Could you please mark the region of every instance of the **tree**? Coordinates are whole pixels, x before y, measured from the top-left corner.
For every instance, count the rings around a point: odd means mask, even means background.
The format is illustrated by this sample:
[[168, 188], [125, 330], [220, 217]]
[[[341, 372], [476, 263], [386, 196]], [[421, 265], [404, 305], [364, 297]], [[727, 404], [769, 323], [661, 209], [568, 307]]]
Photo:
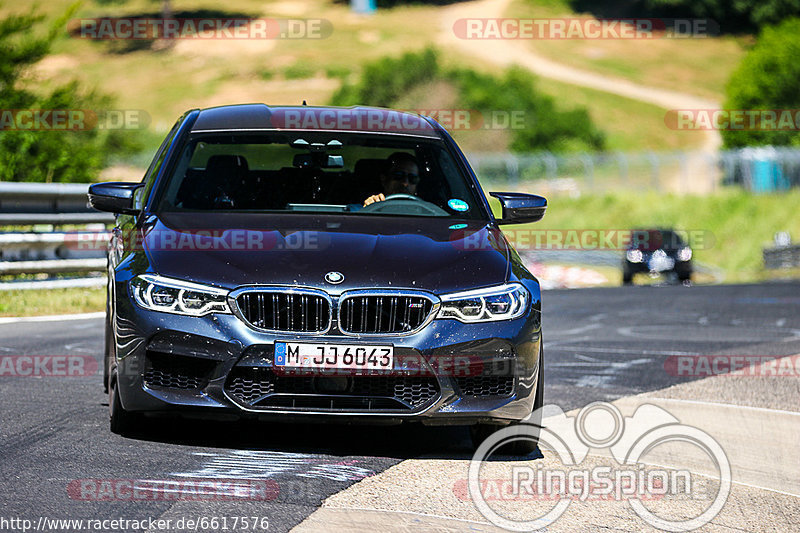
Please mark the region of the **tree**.
[[[725, 108], [740, 110], [800, 110], [800, 91], [797, 84], [800, 77], [800, 64], [797, 60], [800, 55], [800, 19], [793, 17], [774, 27], [765, 27], [752, 50], [745, 56], [727, 84]], [[767, 131], [766, 124], [761, 128], [757, 127], [748, 131], [736, 130], [727, 130], [722, 132], [723, 139], [727, 147], [736, 147], [752, 145], [789, 145], [800, 146], [800, 133], [795, 129], [784, 129], [777, 131]]]
[[91, 91], [83, 91], [77, 82], [71, 81], [58, 86], [48, 92], [32, 90], [26, 77], [32, 66], [47, 56], [55, 39], [77, 7], [73, 6], [65, 15], [57, 20], [44, 33], [40, 30], [45, 18], [32, 11], [22, 14], [9, 14], [0, 20], [0, 113], [0, 180], [49, 182], [62, 181], [91, 181], [112, 155], [131, 152], [137, 148], [137, 143], [122, 131], [99, 131], [89, 119], [81, 131], [69, 131], [63, 128], [28, 128], [29, 120], [21, 128], [15, 117], [26, 111], [44, 115], [51, 110], [86, 112], [92, 117], [113, 105], [111, 98]]
[[726, 34], [755, 32], [764, 25], [775, 24], [788, 17], [800, 15], [800, 0], [615, 0], [609, 1], [587, 0], [568, 0], [571, 7], [577, 12], [590, 12], [599, 18], [665, 18], [669, 19], [708, 18], [713, 19], [719, 26], [719, 31]]

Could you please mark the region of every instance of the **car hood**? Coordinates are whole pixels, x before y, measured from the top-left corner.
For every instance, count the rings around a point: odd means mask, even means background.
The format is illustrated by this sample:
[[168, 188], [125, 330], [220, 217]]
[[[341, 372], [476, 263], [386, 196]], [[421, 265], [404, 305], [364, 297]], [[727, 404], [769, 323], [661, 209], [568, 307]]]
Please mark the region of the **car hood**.
[[[483, 221], [460, 223], [445, 219], [376, 216], [240, 214], [236, 213], [182, 214], [153, 216], [145, 225], [142, 236], [142, 247], [148, 258], [152, 270], [161, 275], [229, 288], [257, 284], [297, 285], [321, 288], [332, 293], [359, 288], [411, 288], [443, 293], [504, 283], [510, 274], [508, 242], [499, 230]], [[324, 280], [328, 272], [340, 272], [345, 280], [336, 285]]]

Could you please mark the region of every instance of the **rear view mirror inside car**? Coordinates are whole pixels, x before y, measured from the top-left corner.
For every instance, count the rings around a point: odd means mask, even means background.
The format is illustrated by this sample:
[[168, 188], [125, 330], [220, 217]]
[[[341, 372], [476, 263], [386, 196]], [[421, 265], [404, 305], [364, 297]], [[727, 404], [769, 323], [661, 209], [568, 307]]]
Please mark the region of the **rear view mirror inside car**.
[[296, 154], [293, 158], [293, 166], [299, 168], [344, 168], [344, 161], [342, 156], [338, 155], [330, 155], [323, 153], [308, 153], [304, 154]]

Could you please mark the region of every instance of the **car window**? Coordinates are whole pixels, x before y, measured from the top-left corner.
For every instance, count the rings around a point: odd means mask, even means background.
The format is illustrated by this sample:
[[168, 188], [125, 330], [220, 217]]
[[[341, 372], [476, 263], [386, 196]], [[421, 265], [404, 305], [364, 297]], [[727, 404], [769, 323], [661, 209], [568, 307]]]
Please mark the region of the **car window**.
[[141, 209], [153, 186], [156, 178], [162, 166], [170, 145], [178, 131], [180, 124], [184, 121], [182, 116], [174, 125], [165, 139], [160, 146], [142, 181], [144, 186], [136, 190], [135, 197], [135, 204], [138, 209]]
[[[159, 203], [159, 209], [169, 211], [246, 211], [321, 212], [363, 216], [376, 215], [452, 217], [462, 219], [483, 218], [481, 207], [465, 176], [444, 144], [438, 140], [386, 135], [371, 135], [334, 132], [276, 132], [267, 134], [205, 134], [193, 136], [186, 145]], [[365, 206], [367, 199], [383, 194], [382, 199]]]

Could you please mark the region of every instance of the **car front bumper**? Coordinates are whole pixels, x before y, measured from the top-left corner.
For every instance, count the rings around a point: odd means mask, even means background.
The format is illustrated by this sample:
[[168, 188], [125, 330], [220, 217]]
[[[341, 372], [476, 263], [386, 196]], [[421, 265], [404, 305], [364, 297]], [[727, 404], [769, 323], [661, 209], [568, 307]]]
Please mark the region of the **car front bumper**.
[[[118, 298], [113, 326], [117, 352], [115, 373], [122, 406], [129, 411], [217, 418], [250, 418], [289, 421], [330, 421], [346, 423], [396, 423], [413, 420], [433, 425], [465, 425], [477, 423], [507, 423], [521, 420], [531, 413], [540, 381], [541, 325], [538, 299], [527, 315], [513, 320], [466, 325], [453, 319], [434, 320], [414, 335], [359, 338], [334, 334], [314, 336], [257, 332], [232, 314], [214, 314], [199, 318], [144, 310], [125, 297]], [[272, 372], [272, 356], [275, 341], [353, 344], [393, 344], [395, 353], [394, 369], [375, 376], [345, 376], [350, 391], [343, 394], [318, 391], [321, 376], [285, 377], [281, 383], [289, 388], [263, 404], [251, 405], [247, 400], [258, 387], [275, 386], [243, 378], [233, 384], [237, 376], [269, 376]], [[393, 402], [369, 402], [374, 393], [363, 394], [365, 389], [375, 389], [376, 377], [391, 391], [405, 391]]]

